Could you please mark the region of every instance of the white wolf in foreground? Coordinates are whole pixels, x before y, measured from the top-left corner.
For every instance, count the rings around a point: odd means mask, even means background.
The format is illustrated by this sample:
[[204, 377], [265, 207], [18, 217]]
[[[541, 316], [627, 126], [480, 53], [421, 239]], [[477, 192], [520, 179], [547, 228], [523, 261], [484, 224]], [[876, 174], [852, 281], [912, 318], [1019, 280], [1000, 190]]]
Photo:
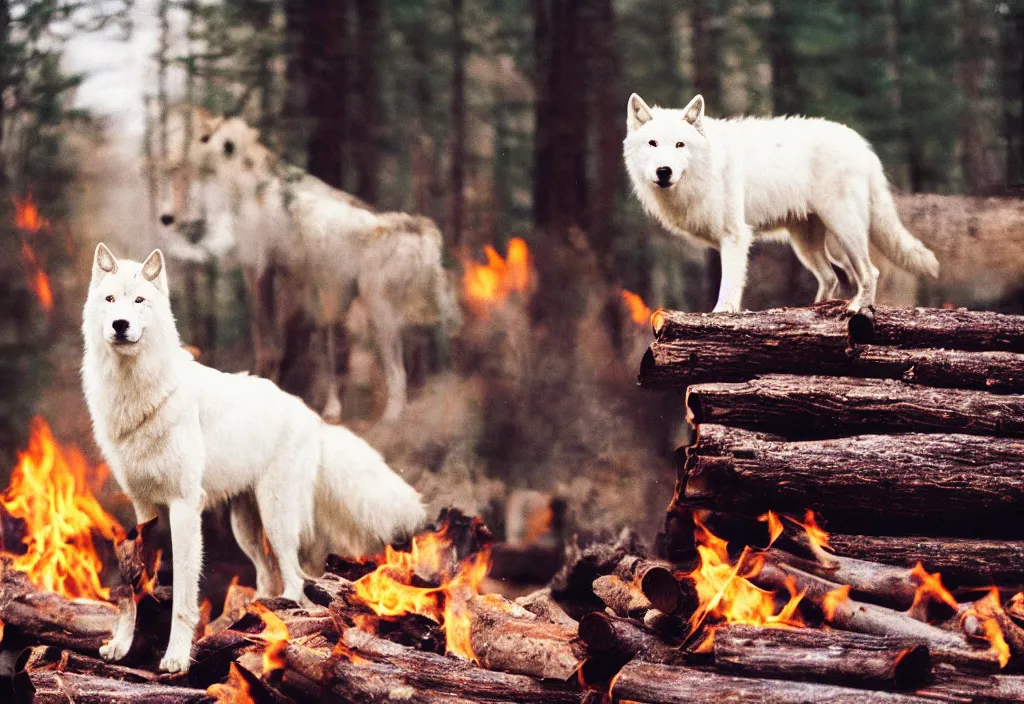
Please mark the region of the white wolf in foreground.
[[824, 120], [792, 117], [719, 120], [704, 116], [704, 100], [699, 94], [682, 110], [649, 107], [636, 93], [628, 101], [624, 157], [635, 191], [645, 209], [673, 233], [692, 235], [713, 245], [721, 251], [722, 280], [715, 312], [739, 312], [746, 278], [749, 249], [755, 234], [771, 234], [778, 229], [787, 229], [796, 255], [818, 280], [817, 301], [835, 297], [839, 281], [831, 264], [841, 267], [858, 289], [848, 308], [853, 311], [874, 304], [878, 271], [870, 261], [869, 241], [901, 267], [916, 274], [938, 275], [937, 257], [902, 226], [880, 160], [861, 136], [844, 125]]
[[[173, 551], [173, 619], [168, 648], [160, 668], [177, 673], [189, 669], [193, 632], [199, 620], [198, 588], [202, 561], [201, 513], [205, 506], [230, 499], [232, 528], [239, 545], [257, 567], [257, 595], [272, 596], [283, 586], [282, 596], [300, 602], [305, 572], [320, 573], [327, 551], [361, 555], [414, 532], [426, 518], [418, 494], [390, 469], [379, 454], [349, 430], [325, 424], [311, 409], [267, 380], [242, 374], [229, 374], [198, 364], [181, 347], [170, 306], [163, 254], [157, 249], [144, 262], [118, 261], [102, 243], [97, 247], [83, 321], [84, 345], [83, 386], [98, 443], [118, 483], [133, 502], [139, 523], [155, 518], [158, 506], [168, 508]], [[120, 659], [131, 647], [132, 631], [119, 631], [100, 651], [106, 659]], [[266, 535], [272, 555], [264, 553], [261, 536]]]
[[[216, 255], [233, 248], [247, 275], [247, 287], [254, 304], [254, 320], [260, 315], [259, 288], [254, 282], [273, 259], [310, 278], [318, 301], [320, 322], [327, 325], [341, 322], [357, 291], [367, 302], [383, 364], [388, 392], [384, 419], [398, 419], [406, 403], [407, 387], [401, 332], [407, 325], [441, 323], [450, 333], [462, 322], [456, 299], [442, 263], [442, 235], [431, 218], [398, 212], [378, 212], [364, 202], [295, 167], [283, 163], [259, 141], [259, 132], [239, 118], [216, 118], [200, 112], [195, 117], [189, 159], [194, 163], [181, 165], [196, 171], [195, 185], [214, 185], [220, 199], [211, 205], [222, 222], [226, 214], [231, 226], [218, 228], [211, 241], [199, 244]], [[342, 409], [333, 377], [324, 417], [336, 421]], [[334, 350], [328, 334], [327, 368], [334, 377]], [[174, 224], [174, 214], [166, 211], [160, 220], [166, 225]], [[188, 194], [181, 194], [175, 201], [189, 201]]]

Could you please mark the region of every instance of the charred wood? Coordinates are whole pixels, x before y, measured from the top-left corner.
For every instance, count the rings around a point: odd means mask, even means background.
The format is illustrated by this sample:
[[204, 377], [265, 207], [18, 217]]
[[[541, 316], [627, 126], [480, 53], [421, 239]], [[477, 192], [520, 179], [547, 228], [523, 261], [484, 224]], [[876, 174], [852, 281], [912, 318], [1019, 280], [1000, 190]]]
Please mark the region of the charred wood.
[[1024, 504], [1024, 441], [956, 435], [907, 434], [898, 436], [868, 435], [817, 441], [788, 441], [761, 433], [707, 424], [700, 427], [695, 444], [686, 450], [684, 498], [687, 502], [719, 510], [759, 513], [767, 510], [801, 512], [807, 507], [829, 517], [830, 525], [886, 528], [903, 521], [919, 527], [952, 535], [997, 530], [1003, 538]]
[[759, 429], [788, 436], [815, 437], [870, 433], [927, 432], [946, 432], [1003, 437], [1024, 437], [1024, 397], [971, 390], [953, 390], [917, 386], [889, 379], [863, 379], [848, 377], [805, 376], [770, 374], [744, 382], [699, 384], [691, 386], [686, 393], [688, 418], [693, 425], [708, 423]]
[[695, 668], [648, 663], [641, 660], [635, 660], [625, 666], [614, 679], [611, 692], [614, 701], [626, 700], [654, 704], [719, 704], [723, 702], [758, 702], [764, 704], [804, 704], [808, 702], [826, 702], [830, 704], [860, 704], [867, 702], [874, 704], [923, 704], [929, 700], [914, 696], [889, 692], [871, 691], [831, 685], [781, 680], [757, 679], [718, 674]]
[[583, 617], [580, 622], [580, 638], [587, 646], [588, 654], [605, 656], [610, 659], [619, 660], [620, 665], [635, 657], [639, 657], [650, 662], [671, 663], [682, 663], [686, 657], [684, 652], [668, 644], [661, 638], [642, 627], [633, 620], [609, 615], [602, 612], [591, 612]]
[[809, 680], [828, 683], [872, 687], [904, 689], [924, 684], [932, 667], [928, 650], [920, 641], [868, 635], [835, 630], [772, 628], [733, 625], [715, 628], [713, 650], [716, 669], [727, 673], [746, 676]]

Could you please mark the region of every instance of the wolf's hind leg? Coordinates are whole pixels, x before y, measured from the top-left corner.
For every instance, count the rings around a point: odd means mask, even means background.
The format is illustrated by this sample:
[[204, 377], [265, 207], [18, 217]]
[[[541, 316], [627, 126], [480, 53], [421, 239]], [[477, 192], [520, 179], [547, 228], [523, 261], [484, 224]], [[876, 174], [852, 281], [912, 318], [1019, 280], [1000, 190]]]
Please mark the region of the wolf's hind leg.
[[[275, 557], [283, 584], [282, 597], [302, 603], [304, 577], [298, 555], [301, 534], [311, 520], [314, 508], [313, 501], [319, 457], [319, 445], [314, 437], [304, 442], [297, 442], [281, 448], [277, 461], [270, 466], [255, 488], [255, 498], [266, 536]], [[297, 472], [295, 468], [303, 468]]]
[[264, 541], [263, 528], [255, 498], [251, 492], [246, 492], [231, 499], [230, 514], [232, 531], [240, 547], [256, 568], [256, 598], [278, 596], [283, 588], [277, 566], [268, 550], [270, 543]]
[[856, 312], [864, 307], [874, 305], [879, 271], [870, 261], [867, 217], [853, 206], [859, 200], [852, 194], [829, 211], [818, 213], [829, 231], [827, 239], [829, 252], [838, 258], [845, 257], [849, 262], [849, 269], [844, 268], [851, 277], [858, 291], [849, 303], [848, 308], [851, 312]]
[[825, 245], [825, 227], [817, 217], [811, 216], [807, 222], [792, 226], [790, 230], [790, 237], [792, 246], [797, 257], [806, 268], [814, 275], [818, 283], [818, 288], [815, 299], [815, 303], [833, 298], [838, 294], [839, 281], [826, 252]]

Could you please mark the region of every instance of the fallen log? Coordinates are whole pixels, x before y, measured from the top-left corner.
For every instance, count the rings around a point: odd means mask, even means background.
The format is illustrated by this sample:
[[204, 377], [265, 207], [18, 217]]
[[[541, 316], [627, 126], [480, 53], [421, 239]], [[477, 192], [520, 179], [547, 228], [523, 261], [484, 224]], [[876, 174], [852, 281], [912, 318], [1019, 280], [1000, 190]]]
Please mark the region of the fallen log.
[[919, 641], [838, 631], [806, 628], [793, 629], [732, 625], [714, 629], [713, 648], [715, 668], [725, 673], [755, 677], [802, 679], [827, 683], [870, 687], [903, 689], [923, 685], [929, 676], [931, 661], [927, 647]]
[[550, 585], [553, 596], [570, 601], [595, 601], [591, 587], [594, 580], [603, 575], [611, 574], [624, 558], [643, 553], [643, 546], [637, 535], [628, 529], [624, 529], [614, 538], [606, 540], [598, 539], [588, 543], [582, 543], [576, 534], [566, 543], [564, 564], [552, 579]]
[[971, 390], [953, 390], [916, 386], [893, 380], [770, 374], [743, 382], [698, 384], [689, 387], [686, 395], [687, 417], [693, 426], [708, 423], [763, 430], [797, 438], [872, 433], [924, 432], [957, 433], [1003, 437], [1024, 437], [1024, 397]]
[[870, 435], [811, 441], [786, 441], [774, 436], [723, 426], [707, 424], [700, 426], [695, 443], [686, 450], [684, 498], [689, 503], [714, 509], [758, 514], [767, 510], [801, 512], [808, 507], [829, 518], [830, 525], [868, 527], [878, 530], [902, 524], [950, 535], [996, 531], [1003, 538], [1024, 504], [1024, 441], [956, 435], [907, 434], [898, 436]]
[[539, 681], [529, 677], [487, 670], [459, 659], [408, 649], [354, 628], [345, 631], [337, 654], [332, 657], [331, 650], [317, 650], [290, 643], [284, 652], [287, 665], [283, 680], [286, 687], [300, 693], [305, 686], [308, 697], [316, 690], [308, 689], [311, 683], [320, 688], [318, 702], [388, 701], [395, 694], [411, 695], [418, 692], [428, 692], [471, 701], [518, 702], [522, 703], [579, 702], [581, 695], [571, 684]]
[[642, 619], [645, 613], [653, 608], [649, 599], [644, 595], [642, 591], [631, 582], [626, 582], [614, 575], [603, 575], [595, 580], [592, 585], [593, 592], [607, 607], [620, 616]]
[[907, 349], [870, 345], [857, 347], [850, 358], [850, 375], [894, 379], [910, 383], [949, 388], [986, 390], [1001, 393], [1024, 393], [1024, 354], [1000, 351], [973, 352], [969, 351], [936, 349]]
[[[680, 607], [681, 593], [681, 586], [674, 576], [671, 564], [661, 561], [647, 559], [635, 556], [626, 556], [616, 565], [613, 574], [625, 582], [635, 585], [651, 604], [656, 609], [664, 613], [673, 613]], [[686, 593], [684, 606], [691, 614], [697, 603], [697, 595], [691, 591]]]
[[233, 582], [228, 586], [225, 596], [225, 600], [221, 614], [204, 628], [204, 636], [210, 636], [225, 630], [244, 615], [249, 605], [255, 598], [255, 589]]
[[21, 653], [15, 663], [15, 672], [32, 672], [43, 669], [139, 683], [144, 682], [176, 683], [183, 682], [184, 678], [180, 676], [161, 676], [147, 670], [123, 666], [54, 646], [41, 645], [28, 648]]
[[1024, 320], [1021, 316], [982, 311], [971, 311], [963, 308], [953, 309], [908, 308], [876, 306], [872, 315], [856, 314], [849, 321], [850, 338], [854, 344], [865, 344], [924, 348], [928, 347], [980, 351], [1001, 351], [1024, 352]]
[[749, 579], [760, 588], [782, 591], [791, 588], [804, 593], [804, 598], [820, 608], [827, 623], [839, 629], [874, 635], [918, 640], [928, 646], [933, 660], [972, 667], [995, 670], [999, 667], [997, 655], [989, 649], [973, 648], [962, 634], [946, 631], [918, 620], [906, 613], [850, 599], [842, 585], [809, 574], [786, 564], [766, 561], [763, 554], [748, 553], [747, 559], [763, 563], [759, 571], [753, 570], [753, 561], [746, 568], [757, 573]]
[[614, 701], [632, 701], [650, 704], [720, 704], [724, 702], [757, 702], [761, 704], [805, 704], [809, 702], [826, 702], [830, 704], [860, 704], [864, 702], [875, 704], [923, 704], [929, 700], [910, 695], [857, 689], [832, 685], [781, 680], [747, 678], [714, 673], [701, 669], [650, 663], [635, 659], [623, 667], [612, 683], [611, 694]]
[[937, 664], [932, 671], [933, 681], [913, 693], [935, 701], [952, 702], [980, 702], [1001, 703], [1024, 702], [1024, 676], [993, 674], [985, 675], [964, 672], [949, 664]]
[[467, 604], [467, 611], [470, 617], [470, 645], [481, 666], [489, 669], [547, 679], [564, 681], [573, 676], [584, 659], [585, 653], [574, 631], [541, 618], [514, 603], [496, 595], [480, 595], [470, 599]]
[[620, 665], [635, 657], [640, 657], [650, 662], [671, 663], [677, 664], [685, 661], [685, 652], [668, 644], [657, 636], [643, 628], [633, 620], [611, 616], [602, 612], [592, 612], [585, 615], [580, 622], [580, 638], [586, 644], [588, 654], [606, 656], [610, 659], [619, 661]]
[[911, 567], [919, 562], [930, 572], [940, 572], [946, 585], [985, 586], [996, 584], [1024, 584], [1024, 541], [984, 540], [949, 538], [882, 536], [882, 537], [829, 533], [829, 545], [837, 556]]
[[162, 704], [211, 704], [214, 700], [202, 690], [144, 682], [133, 682], [91, 675], [42, 669], [24, 673], [15, 679], [15, 703], [20, 704], [67, 704], [71, 702], [78, 704]]

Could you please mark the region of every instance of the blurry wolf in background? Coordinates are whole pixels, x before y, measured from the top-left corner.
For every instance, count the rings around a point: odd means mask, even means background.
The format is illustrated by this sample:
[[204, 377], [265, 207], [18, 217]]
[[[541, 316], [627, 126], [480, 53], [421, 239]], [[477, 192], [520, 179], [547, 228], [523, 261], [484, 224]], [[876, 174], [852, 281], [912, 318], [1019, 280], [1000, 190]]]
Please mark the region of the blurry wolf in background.
[[[168, 647], [160, 667], [171, 672], [188, 671], [193, 634], [200, 617], [198, 591], [202, 562], [201, 512], [222, 500], [231, 503], [231, 526], [239, 545], [257, 568], [257, 596], [277, 596], [301, 602], [304, 576], [321, 574], [328, 552], [358, 555], [373, 554], [386, 544], [409, 536], [426, 521], [419, 495], [392, 470], [372, 447], [346, 428], [328, 425], [303, 403], [267, 380], [245, 374], [228, 374], [195, 362], [182, 348], [171, 309], [165, 259], [157, 249], [142, 263], [118, 259], [102, 244], [97, 245], [83, 318], [83, 389], [98, 444], [116, 480], [133, 503], [139, 524], [155, 517], [162, 506], [168, 510], [173, 552], [173, 617]], [[134, 627], [119, 628], [99, 652], [104, 658], [118, 660], [131, 648]]]
[[816, 302], [837, 296], [839, 280], [831, 265], [839, 266], [858, 290], [848, 306], [852, 312], [875, 303], [878, 269], [870, 262], [869, 241], [906, 271], [937, 276], [939, 265], [935, 255], [902, 226], [881, 163], [869, 144], [858, 134], [844, 125], [820, 119], [790, 117], [719, 120], [705, 116], [703, 99], [699, 94], [682, 110], [650, 107], [635, 93], [628, 100], [624, 158], [635, 192], [646, 210], [673, 233], [693, 235], [721, 251], [722, 280], [715, 312], [739, 312], [747, 273], [748, 253], [755, 233], [765, 235], [787, 230], [796, 255], [818, 280]]
[[[316, 294], [319, 320], [326, 327], [342, 321], [357, 292], [366, 301], [383, 364], [388, 391], [384, 419], [395, 420], [404, 409], [407, 393], [401, 334], [405, 326], [440, 324], [449, 335], [462, 323], [456, 297], [442, 262], [442, 235], [430, 218], [396, 212], [378, 212], [364, 202], [296, 168], [283, 163], [259, 141], [259, 133], [237, 117], [224, 119], [197, 113], [187, 162], [172, 167], [171, 180], [180, 183], [191, 181], [194, 192], [173, 198], [179, 209], [184, 201], [202, 201], [209, 233], [192, 254], [221, 256], [232, 250], [242, 266], [256, 318], [261, 314], [259, 277], [271, 261], [277, 261], [299, 276], [308, 275]], [[333, 420], [340, 418], [341, 405], [335, 381], [333, 335], [327, 334], [326, 364], [332, 381], [323, 417]], [[160, 220], [167, 227], [175, 225], [175, 205], [167, 204]], [[179, 172], [191, 168], [191, 180]]]

